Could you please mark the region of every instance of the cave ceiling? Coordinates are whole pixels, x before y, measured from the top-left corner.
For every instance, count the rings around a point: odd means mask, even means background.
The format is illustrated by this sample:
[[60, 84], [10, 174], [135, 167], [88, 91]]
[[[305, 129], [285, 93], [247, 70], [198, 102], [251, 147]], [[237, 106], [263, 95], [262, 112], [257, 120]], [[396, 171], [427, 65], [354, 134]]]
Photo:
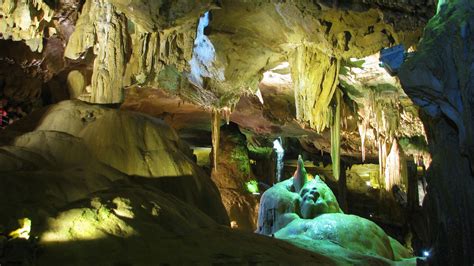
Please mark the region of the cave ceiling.
[[[180, 132], [197, 136], [211, 129], [211, 112], [221, 114], [223, 119], [236, 123], [249, 137], [295, 137], [307, 150], [329, 152], [331, 148], [330, 130], [334, 117], [336, 91], [342, 92], [341, 109], [341, 154], [347, 156], [377, 158], [380, 150], [380, 140], [390, 142], [396, 139], [424, 138], [425, 133], [417, 109], [402, 90], [397, 78], [389, 75], [378, 64], [378, 53], [382, 48], [400, 44], [415, 50], [425, 24], [434, 12], [435, 4], [432, 0], [406, 1], [357, 0], [351, 1], [255, 1], [233, 0], [211, 1], [80, 0], [34, 1], [0, 0], [0, 72], [6, 96], [19, 101], [36, 101], [46, 86], [57, 101], [71, 96], [95, 104], [121, 104], [121, 108], [145, 113], [162, 118]], [[419, 156], [422, 152], [414, 148], [406, 153]]]

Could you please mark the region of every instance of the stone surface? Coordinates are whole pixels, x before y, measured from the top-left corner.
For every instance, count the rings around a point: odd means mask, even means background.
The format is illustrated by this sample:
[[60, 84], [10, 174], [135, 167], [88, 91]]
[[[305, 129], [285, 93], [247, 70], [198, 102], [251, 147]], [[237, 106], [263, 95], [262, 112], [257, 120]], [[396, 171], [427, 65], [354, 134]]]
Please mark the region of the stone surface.
[[29, 47], [33, 51], [41, 52], [43, 49], [43, 35], [45, 31], [50, 24], [55, 10], [49, 6], [44, 0], [31, 1], [4, 0], [0, 6], [0, 34], [2, 39], [11, 39], [15, 41], [24, 41]]
[[[148, 121], [149, 126], [142, 128], [148, 132], [159, 131], [164, 150], [175, 145], [167, 138], [170, 129], [154, 119], [139, 114], [100, 107], [74, 101], [67, 101], [50, 108], [34, 131], [19, 136], [8, 146], [0, 147], [0, 196], [4, 204], [0, 204], [0, 262], [5, 263], [50, 265], [59, 263], [76, 265], [125, 263], [147, 265], [151, 263], [190, 264], [234, 263], [241, 264], [255, 263], [264, 264], [310, 264], [314, 263], [332, 265], [371, 261], [383, 264], [390, 262], [373, 256], [338, 257], [334, 259], [322, 250], [315, 252], [297, 248], [280, 240], [222, 227], [204, 213], [207, 212], [217, 220], [224, 220], [225, 212], [218, 209], [200, 211], [196, 206], [200, 200], [192, 197], [193, 193], [212, 188], [205, 180], [187, 178], [182, 182], [154, 182], [166, 177], [152, 177], [142, 178], [124, 173], [107, 164], [106, 158], [100, 158], [87, 138], [82, 137], [82, 131], [92, 130], [100, 119], [114, 114], [121, 119], [121, 129], [126, 128], [127, 120]], [[18, 228], [17, 219], [28, 218], [31, 222], [30, 240], [20, 239], [1, 240], [6, 235]], [[128, 139], [146, 141], [146, 134], [135, 135], [135, 131], [125, 130], [123, 140], [116, 140], [118, 145]], [[217, 199], [208, 191], [203, 194], [207, 206]], [[113, 123], [104, 123], [111, 128], [102, 133], [110, 137], [109, 132], [118, 132]], [[122, 157], [119, 153], [111, 151], [106, 157]], [[105, 135], [97, 133], [96, 138], [106, 141]], [[198, 182], [198, 187], [191, 187], [192, 191], [188, 190], [192, 182]], [[182, 152], [176, 148], [173, 157]], [[17, 130], [26, 120], [15, 125]], [[179, 191], [185, 191], [187, 195], [180, 195]]]
[[19, 158], [16, 160], [8, 160], [4, 168], [13, 171], [21, 171], [25, 169], [42, 169], [41, 162], [46, 161], [45, 167], [51, 167], [55, 169], [89, 169], [99, 175], [104, 171], [105, 179], [109, 178], [108, 174], [114, 171], [123, 175], [129, 176], [141, 183], [158, 187], [188, 203], [202, 209], [219, 222], [228, 225], [228, 220], [221, 202], [217, 189], [209, 177], [196, 165], [189, 159], [190, 151], [185, 149], [178, 139], [175, 132], [159, 120], [136, 113], [132, 113], [90, 105], [76, 101], [65, 101], [50, 108], [42, 118], [35, 131], [28, 133], [16, 138], [13, 143], [13, 148], [8, 148], [5, 157]]
[[[317, 176], [312, 180], [308, 180], [299, 192], [298, 187], [298, 178], [293, 177], [277, 184], [266, 191], [262, 196], [261, 204], [259, 212], [259, 227], [257, 232], [261, 234], [270, 235], [286, 240], [298, 246], [303, 246], [314, 251], [319, 250], [344, 249], [349, 250], [341, 253], [353, 252], [366, 255], [382, 257], [389, 260], [401, 260], [408, 264], [416, 264], [408, 251], [395, 240], [390, 238], [381, 228], [371, 221], [361, 217], [342, 213], [335, 196], [327, 185]], [[298, 166], [297, 175], [307, 175], [302, 164]]]
[[[472, 145], [471, 84], [471, 3], [467, 1], [438, 1], [438, 13], [429, 23], [421, 43], [416, 45], [427, 20], [433, 15], [435, 0], [293, 1], [141, 1], [103, 0], [15, 1], [2, 1], [0, 8], [0, 39], [0, 56], [0, 89], [7, 98], [20, 103], [41, 104], [40, 95], [48, 103], [68, 98], [67, 76], [71, 73], [81, 72], [84, 80], [69, 95], [99, 103], [125, 103], [121, 109], [143, 112], [162, 118], [188, 140], [209, 147], [211, 113], [225, 110], [247, 135], [250, 142], [269, 146], [261, 139], [297, 138], [307, 152], [318, 153], [331, 151], [329, 128], [334, 120], [334, 92], [338, 86], [344, 94], [341, 109], [341, 155], [380, 163], [379, 173], [387, 172], [386, 159], [397, 141], [401, 160], [414, 159], [428, 168], [433, 152], [433, 162], [429, 169], [428, 190], [424, 211], [429, 213], [428, 232], [424, 246], [435, 244], [437, 264], [471, 264], [473, 211], [472, 186]], [[160, 137], [172, 142], [170, 150], [186, 153], [174, 136], [149, 133], [136, 127], [148, 128], [153, 119], [137, 119], [135, 114], [114, 116], [90, 106], [76, 113], [42, 123], [41, 130], [15, 139], [19, 134], [34, 130], [41, 110], [1, 134], [0, 142], [22, 146], [2, 147], [0, 165], [9, 172], [23, 169], [38, 171], [45, 165], [58, 172], [55, 165], [77, 167], [95, 156], [103, 169], [115, 168], [124, 175], [159, 176], [178, 172], [199, 173], [179, 156], [169, 155], [166, 160], [174, 162], [164, 169], [153, 159], [155, 146], [122, 138], [123, 134], [106, 135], [101, 143], [95, 139], [97, 132], [122, 124], [133, 128], [129, 133], [141, 135], [153, 142]], [[395, 78], [389, 80], [369, 64], [368, 58], [382, 48], [402, 44], [418, 52], [402, 67], [401, 80], [408, 98]], [[189, 74], [198, 34], [215, 48], [212, 64], [223, 71], [224, 80], [207, 77], [200, 87], [189, 85]], [[269, 72], [283, 74], [284, 82], [277, 85], [264, 81]], [[175, 193], [189, 202], [196, 198], [193, 192], [176, 189]], [[210, 24], [198, 31], [200, 17], [209, 10]], [[68, 144], [73, 151], [89, 150], [65, 156], [52, 155], [68, 151]], [[119, 143], [113, 151], [123, 158], [108, 156], [108, 147]], [[248, 200], [240, 198], [232, 203], [239, 206]], [[133, 160], [127, 162], [128, 149]], [[281, 64], [287, 64], [286, 68], [278, 69]]]
[[250, 161], [248, 155], [248, 151], [244, 135], [240, 133], [238, 127], [234, 124], [221, 127], [220, 136], [220, 147], [217, 159], [217, 167], [213, 167], [211, 177], [214, 182], [217, 186], [220, 192], [221, 196], [232, 226], [244, 230], [252, 232], [256, 229], [258, 206], [258, 200], [257, 196], [248, 191], [246, 183], [255, 179], [250, 166]]
[[423, 121], [428, 131], [429, 149], [433, 156], [433, 161], [428, 171], [428, 191], [423, 206], [429, 214], [429, 239], [425, 239], [425, 243], [432, 243], [433, 263], [438, 265], [449, 264], [473, 264], [474, 236], [473, 223], [474, 199], [471, 192], [474, 187], [472, 167], [473, 159], [473, 130], [474, 121], [472, 116], [473, 100], [472, 94], [474, 90], [471, 80], [474, 76], [472, 69], [473, 57], [472, 26], [474, 22], [472, 18], [472, 1], [439, 1], [437, 14], [431, 19], [425, 31], [424, 37], [419, 46], [419, 51], [403, 65], [400, 75], [403, 86], [407, 93], [424, 111]]

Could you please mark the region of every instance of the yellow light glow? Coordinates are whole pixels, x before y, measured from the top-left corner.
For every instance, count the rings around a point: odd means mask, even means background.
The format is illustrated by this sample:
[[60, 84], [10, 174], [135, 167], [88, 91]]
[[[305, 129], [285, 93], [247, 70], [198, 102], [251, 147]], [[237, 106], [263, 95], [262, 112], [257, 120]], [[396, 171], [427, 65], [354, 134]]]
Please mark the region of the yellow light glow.
[[74, 209], [63, 212], [58, 216], [49, 220], [49, 229], [41, 235], [40, 240], [42, 242], [65, 242], [81, 240], [93, 240], [105, 238], [111, 235], [126, 238], [138, 233], [115, 214], [114, 215], [115, 209], [110, 210], [103, 205], [95, 209], [86, 208]]
[[30, 235], [31, 227], [31, 220], [28, 218], [22, 218], [18, 220], [18, 222], [20, 226], [21, 227], [9, 233], [9, 237], [14, 238], [18, 238], [29, 239]]

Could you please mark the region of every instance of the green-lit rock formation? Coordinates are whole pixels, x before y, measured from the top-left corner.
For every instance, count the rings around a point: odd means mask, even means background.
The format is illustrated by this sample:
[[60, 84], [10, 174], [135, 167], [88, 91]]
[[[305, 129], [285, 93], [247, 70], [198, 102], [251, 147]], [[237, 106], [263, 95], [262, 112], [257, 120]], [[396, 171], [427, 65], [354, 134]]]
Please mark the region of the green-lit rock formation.
[[[270, 235], [290, 242], [307, 249], [328, 254], [332, 252], [337, 252], [336, 256], [342, 256], [351, 257], [358, 253], [365, 255], [379, 257], [389, 260], [403, 260], [411, 257], [410, 253], [395, 240], [391, 238], [378, 226], [372, 221], [353, 215], [343, 214], [334, 195], [331, 190], [317, 175], [313, 180], [307, 182], [301, 190], [297, 191], [297, 179], [293, 177], [274, 186], [265, 192], [262, 197], [259, 213], [259, 226], [257, 232], [261, 234]], [[404, 262], [414, 265], [416, 261], [412, 259]], [[304, 166], [301, 166], [305, 173]]]

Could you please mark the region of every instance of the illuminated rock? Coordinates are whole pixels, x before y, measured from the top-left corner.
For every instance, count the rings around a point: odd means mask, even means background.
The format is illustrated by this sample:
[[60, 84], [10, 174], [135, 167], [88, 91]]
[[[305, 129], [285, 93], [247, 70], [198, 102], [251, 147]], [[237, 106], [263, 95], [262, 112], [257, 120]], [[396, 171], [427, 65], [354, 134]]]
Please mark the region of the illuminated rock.
[[[1, 148], [6, 152], [0, 158], [10, 158], [0, 162], [3, 172], [33, 171], [32, 176], [39, 182], [44, 175], [40, 168], [63, 169], [72, 176], [77, 176], [82, 169], [87, 169], [85, 179], [80, 178], [76, 181], [90, 182], [90, 187], [86, 185], [88, 194], [108, 187], [109, 181], [134, 179], [141, 184], [149, 183], [159, 187], [208, 213], [221, 223], [228, 224], [227, 216], [221, 202], [217, 189], [208, 176], [191, 161], [185, 148], [172, 129], [157, 119], [134, 113], [90, 105], [77, 101], [66, 101], [54, 106], [41, 118], [41, 122], [34, 131], [17, 137], [13, 143], [13, 147]], [[60, 181], [61, 174], [55, 174], [55, 178], [59, 178], [58, 182], [65, 182], [60, 189], [67, 195], [65, 200], [78, 199], [86, 192], [68, 186], [68, 181]], [[16, 186], [22, 182], [29, 183], [20, 177], [17, 181], [1, 179], [2, 181], [15, 183], [1, 187]], [[34, 198], [38, 193], [32, 193]], [[1, 211], [6, 214], [11, 212]], [[34, 186], [28, 189], [34, 190]]]
[[253, 232], [256, 228], [258, 209], [258, 198], [247, 189], [247, 183], [252, 181], [255, 178], [251, 170], [249, 157], [244, 135], [240, 133], [238, 128], [234, 123], [223, 127], [220, 131], [220, 148], [219, 153], [216, 159], [218, 171], [213, 167], [211, 177], [218, 188], [221, 195], [222, 201], [225, 207], [230, 220], [234, 222], [234, 226], [242, 230]]
[[319, 252], [330, 252], [335, 249], [343, 248], [342, 254], [353, 252], [371, 256], [379, 256], [391, 260], [399, 260], [411, 257], [409, 252], [400, 245], [397, 241], [392, 239], [376, 224], [364, 218], [352, 215], [343, 214], [334, 195], [329, 187], [318, 177], [307, 182], [299, 193], [297, 189], [297, 179], [293, 177], [275, 185], [263, 194], [260, 207], [257, 233], [274, 236], [311, 250]]
[[0, 39], [11, 39], [15, 41], [24, 41], [33, 52], [42, 52], [43, 48], [43, 34], [50, 24], [54, 11], [45, 1], [41, 0], [28, 1], [10, 0], [4, 0], [0, 6]]
[[307, 182], [301, 190], [297, 193], [294, 183], [294, 177], [276, 184], [272, 187], [263, 193], [260, 203], [257, 232], [261, 234], [271, 235], [287, 225], [292, 221], [301, 217], [309, 219], [316, 217], [323, 213], [337, 213], [342, 212], [334, 195], [327, 185], [317, 177]]

